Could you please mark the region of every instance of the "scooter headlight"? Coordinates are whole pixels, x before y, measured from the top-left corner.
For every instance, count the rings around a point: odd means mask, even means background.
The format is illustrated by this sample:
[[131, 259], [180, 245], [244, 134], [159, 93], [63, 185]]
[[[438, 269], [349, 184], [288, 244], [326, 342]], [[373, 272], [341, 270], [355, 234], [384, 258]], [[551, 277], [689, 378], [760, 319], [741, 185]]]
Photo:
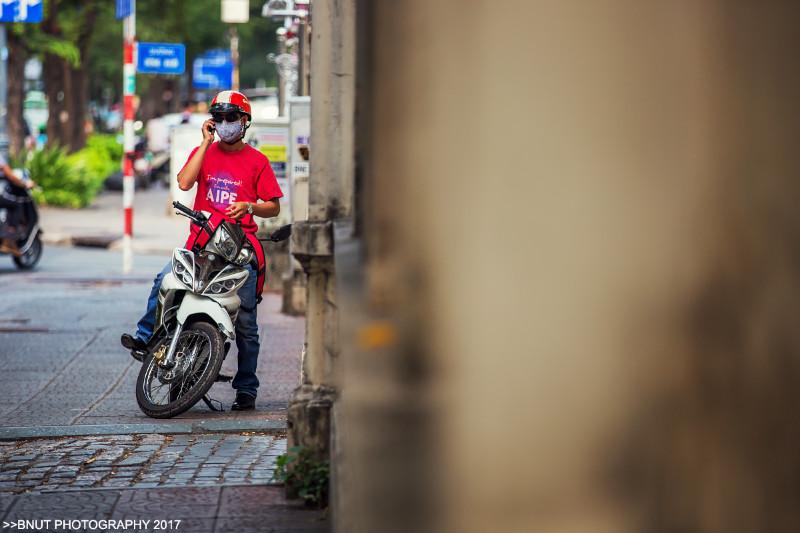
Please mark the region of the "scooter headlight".
[[232, 267], [228, 267], [215, 277], [203, 293], [207, 295], [227, 295], [241, 288], [247, 280], [249, 275], [248, 270]]
[[172, 263], [172, 271], [175, 278], [184, 284], [191, 290], [193, 287], [194, 265], [194, 257], [191, 251], [184, 249], [179, 249], [174, 252]]
[[210, 292], [213, 294], [220, 294], [224, 292], [226, 290], [224, 284], [215, 282], [211, 284], [208, 290]]
[[216, 229], [213, 242], [216, 249], [226, 260], [233, 261], [236, 259], [237, 251], [237, 246], [235, 241], [231, 237], [222, 225]]

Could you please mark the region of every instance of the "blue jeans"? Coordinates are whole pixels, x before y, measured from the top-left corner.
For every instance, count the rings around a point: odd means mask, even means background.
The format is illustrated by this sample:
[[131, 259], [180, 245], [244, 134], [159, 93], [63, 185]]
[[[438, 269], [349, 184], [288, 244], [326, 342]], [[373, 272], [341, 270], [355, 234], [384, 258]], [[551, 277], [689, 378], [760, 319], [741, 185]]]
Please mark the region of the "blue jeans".
[[[256, 287], [257, 279], [256, 270], [250, 265], [246, 266], [249, 273], [248, 279], [238, 292], [241, 301], [241, 305], [235, 326], [236, 340], [238, 351], [238, 365], [237, 372], [232, 382], [233, 388], [242, 393], [256, 397], [259, 381], [256, 375], [257, 364], [260, 347], [257, 319]], [[155, 278], [147, 303], [147, 310], [137, 324], [136, 337], [146, 342], [150, 339], [154, 331], [158, 294], [162, 279], [171, 269], [170, 261]]]

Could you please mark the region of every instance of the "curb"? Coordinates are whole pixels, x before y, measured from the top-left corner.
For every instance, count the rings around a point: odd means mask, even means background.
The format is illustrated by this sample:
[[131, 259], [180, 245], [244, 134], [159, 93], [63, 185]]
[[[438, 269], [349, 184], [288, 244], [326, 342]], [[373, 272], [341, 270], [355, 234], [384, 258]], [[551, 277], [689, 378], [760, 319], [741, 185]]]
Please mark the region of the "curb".
[[[43, 234], [43, 243], [51, 246], [70, 247], [93, 248], [105, 249], [112, 251], [122, 251], [123, 245], [123, 238], [118, 238], [113, 240], [106, 246], [83, 245], [82, 241], [89, 239], [95, 239], [99, 237], [91, 236], [79, 237], [67, 234], [48, 232]], [[162, 255], [171, 256], [174, 251], [174, 247], [161, 246], [138, 242], [134, 240], [132, 248], [134, 253], [146, 255]]]
[[44, 244], [62, 246], [72, 246], [72, 236], [68, 234], [52, 232], [53, 231], [42, 232], [42, 241]]
[[194, 423], [156, 423], [55, 426], [17, 427], [6, 427], [0, 428], [0, 441], [46, 438], [106, 435], [155, 434], [227, 433], [256, 432], [271, 434], [280, 433], [287, 431], [287, 424], [285, 420], [202, 420]]

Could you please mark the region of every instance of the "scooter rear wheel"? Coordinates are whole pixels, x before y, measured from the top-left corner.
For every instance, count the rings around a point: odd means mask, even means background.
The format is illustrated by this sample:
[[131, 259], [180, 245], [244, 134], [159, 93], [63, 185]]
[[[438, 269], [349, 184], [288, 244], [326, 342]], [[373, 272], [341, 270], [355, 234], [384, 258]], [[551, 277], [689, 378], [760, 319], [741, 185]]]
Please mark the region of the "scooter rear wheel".
[[[176, 349], [176, 369], [185, 364], [185, 370], [172, 379], [163, 380], [164, 374], [151, 354], [146, 357], [140, 370], [136, 386], [136, 396], [139, 407], [146, 415], [155, 418], [171, 418], [188, 410], [206, 394], [215, 381], [223, 361], [223, 344], [221, 336], [217, 328], [206, 322], [196, 322], [186, 326], [181, 332]], [[188, 358], [184, 364], [182, 358]]]

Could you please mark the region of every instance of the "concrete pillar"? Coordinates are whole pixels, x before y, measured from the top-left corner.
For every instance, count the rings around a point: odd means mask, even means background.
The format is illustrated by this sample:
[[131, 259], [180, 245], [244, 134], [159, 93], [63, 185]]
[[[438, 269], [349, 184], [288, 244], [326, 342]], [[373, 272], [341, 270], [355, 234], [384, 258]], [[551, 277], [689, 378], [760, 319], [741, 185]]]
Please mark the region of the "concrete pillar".
[[326, 221], [349, 217], [352, 207], [355, 156], [354, 151], [355, 88], [355, 0], [315, 0], [312, 6], [311, 109], [311, 163], [312, 175], [309, 190], [309, 221]]
[[310, 174], [308, 185], [308, 220], [294, 223], [291, 244], [292, 253], [302, 266], [307, 278], [306, 343], [303, 360], [303, 384], [295, 393], [290, 404], [288, 419], [290, 446], [302, 445], [311, 449], [321, 458], [328, 458], [330, 451], [330, 411], [336, 396], [336, 361], [339, 353], [337, 296], [333, 252], [332, 220], [351, 215], [354, 175], [354, 130], [355, 0], [316, 0], [312, 6], [311, 83], [311, 129]]
[[795, 155], [800, 122], [797, 3], [701, 0], [565, 2], [561, 0], [363, 2], [373, 12], [358, 53], [373, 56], [359, 77], [357, 145], [364, 179], [361, 236], [347, 254], [339, 237], [334, 238], [343, 348], [337, 366], [342, 384], [332, 423], [343, 444], [335, 449], [335, 527], [348, 533], [449, 531], [464, 533], [536, 531], [572, 533], [798, 531], [795, 481], [800, 443], [794, 406], [800, 402], [799, 251], [800, 159]]

